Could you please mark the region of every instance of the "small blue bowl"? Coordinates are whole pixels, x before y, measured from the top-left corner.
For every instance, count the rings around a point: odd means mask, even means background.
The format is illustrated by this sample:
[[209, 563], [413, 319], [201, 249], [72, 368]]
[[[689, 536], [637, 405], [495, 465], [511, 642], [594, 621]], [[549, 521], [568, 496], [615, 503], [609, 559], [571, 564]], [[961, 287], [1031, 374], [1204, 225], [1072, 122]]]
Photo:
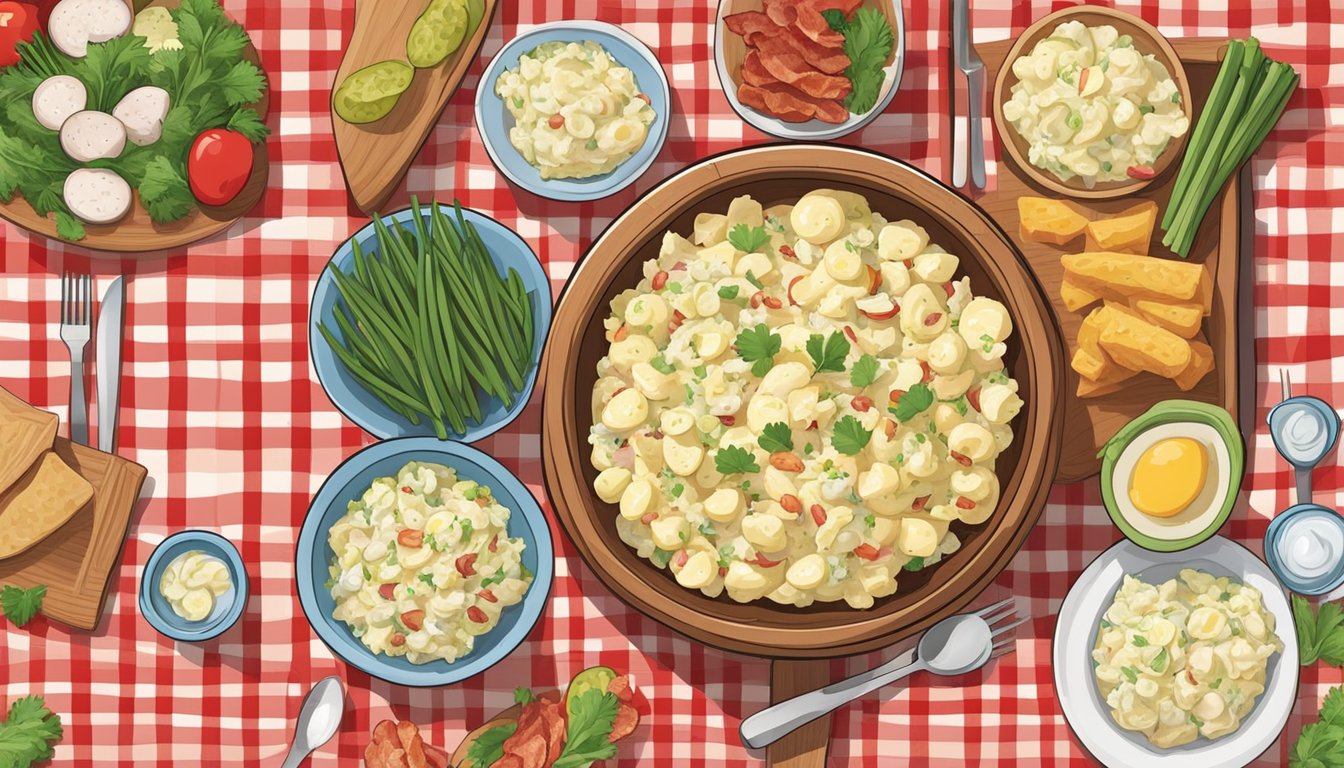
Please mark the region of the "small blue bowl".
[[[139, 593], [139, 605], [142, 615], [160, 633], [172, 639], [187, 642], [200, 642], [216, 638], [234, 625], [243, 613], [249, 594], [248, 577], [238, 550], [232, 542], [216, 533], [203, 530], [185, 530], [167, 537], [153, 551], [143, 571]], [[226, 563], [232, 588], [216, 598], [214, 611], [203, 621], [190, 621], [179, 616], [157, 588], [169, 564], [179, 556], [194, 549]]]
[[[428, 438], [412, 437], [377, 442], [346, 459], [326, 480], [311, 503], [300, 532], [296, 554], [296, 579], [299, 599], [307, 619], [320, 638], [340, 658], [360, 671], [395, 684], [418, 687], [445, 686], [465, 680], [491, 667], [515, 650], [534, 627], [546, 605], [554, 571], [554, 548], [547, 522], [535, 498], [513, 474], [487, 454], [465, 445]], [[328, 543], [329, 528], [347, 512], [347, 502], [359, 498], [376, 477], [394, 476], [410, 460], [439, 463], [455, 469], [459, 477], [488, 485], [496, 499], [511, 511], [508, 533], [527, 542], [521, 561], [535, 576], [521, 603], [505, 609], [497, 627], [476, 638], [473, 651], [451, 663], [440, 660], [416, 665], [401, 657], [374, 654], [355, 637], [347, 624], [332, 617], [336, 605], [325, 585], [332, 553]]]
[[[339, 247], [316, 283], [310, 313], [309, 347], [319, 382], [334, 405], [350, 420], [376, 437], [433, 436], [434, 430], [428, 419], [422, 418], [420, 424], [413, 424], [387, 406], [365, 388], [336, 356], [319, 330], [318, 323], [324, 323], [337, 339], [345, 340], [335, 321], [335, 306], [341, 295], [332, 273], [333, 266], [347, 272], [354, 268], [353, 242], [358, 242], [365, 255], [378, 252], [374, 223], [370, 223]], [[466, 432], [452, 438], [466, 442], [474, 442], [493, 434], [513, 421], [525, 407], [534, 387], [542, 351], [552, 318], [551, 284], [539, 261], [525, 241], [504, 225], [481, 213], [463, 208], [464, 219], [476, 228], [495, 266], [504, 272], [510, 267], [516, 269], [529, 295], [535, 327], [532, 354], [523, 389], [509, 409], [497, 398], [481, 396], [482, 422], [474, 425], [468, 422]], [[387, 225], [396, 222], [410, 228], [414, 213], [410, 208], [382, 217]], [[431, 227], [430, 208], [426, 203], [421, 210], [427, 227]], [[445, 215], [453, 218], [451, 206], [446, 206]]]
[[[551, 22], [519, 36], [503, 47], [486, 68], [478, 86], [475, 108], [477, 128], [491, 161], [505, 177], [525, 190], [545, 198], [569, 202], [596, 200], [614, 194], [635, 181], [651, 166], [666, 141], [671, 117], [671, 96], [667, 77], [655, 55], [644, 43], [617, 26], [593, 20]], [[592, 41], [606, 49], [618, 63], [632, 71], [638, 86], [649, 98], [656, 115], [645, 141], [638, 151], [607, 174], [580, 179], [542, 179], [540, 171], [529, 163], [509, 141], [508, 134], [516, 122], [495, 90], [495, 83], [505, 71], [516, 67], [521, 56], [541, 44], [555, 41], [566, 42]]]

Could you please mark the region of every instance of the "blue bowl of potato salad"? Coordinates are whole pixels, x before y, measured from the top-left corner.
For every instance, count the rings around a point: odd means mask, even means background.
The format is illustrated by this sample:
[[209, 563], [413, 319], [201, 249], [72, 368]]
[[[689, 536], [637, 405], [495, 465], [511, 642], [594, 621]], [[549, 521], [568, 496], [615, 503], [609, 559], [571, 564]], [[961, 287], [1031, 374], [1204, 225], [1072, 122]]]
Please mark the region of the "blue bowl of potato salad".
[[609, 196], [632, 183], [652, 165], [666, 138], [671, 114], [670, 90], [663, 68], [648, 47], [620, 27], [595, 21], [567, 21], [548, 24], [517, 37], [501, 50], [488, 66], [477, 89], [476, 122], [486, 150], [499, 171], [512, 182], [539, 196], [564, 201], [587, 201]]
[[504, 466], [475, 448], [414, 436], [377, 443], [353, 455], [335, 470], [314, 498], [299, 536], [295, 567], [300, 601], [313, 629], [338, 657], [364, 672], [393, 683], [421, 687], [453, 684], [483, 671], [513, 651], [533, 628], [545, 605], [553, 572], [553, 548], [548, 528], [536, 499]]
[[243, 613], [248, 595], [248, 578], [238, 550], [232, 542], [216, 533], [202, 530], [187, 530], [169, 536], [155, 548], [142, 574], [139, 600], [140, 612], [156, 630], [173, 640], [199, 642], [215, 638], [233, 626]]
[[1218, 536], [1177, 554], [1151, 552], [1130, 541], [1122, 541], [1101, 554], [1079, 577], [1060, 608], [1053, 646], [1054, 683], [1067, 721], [1088, 751], [1105, 765], [1186, 766], [1243, 766], [1253, 761], [1278, 738], [1295, 704], [1298, 679], [1299, 650], [1292, 612], [1283, 588], [1264, 562], [1236, 542]]

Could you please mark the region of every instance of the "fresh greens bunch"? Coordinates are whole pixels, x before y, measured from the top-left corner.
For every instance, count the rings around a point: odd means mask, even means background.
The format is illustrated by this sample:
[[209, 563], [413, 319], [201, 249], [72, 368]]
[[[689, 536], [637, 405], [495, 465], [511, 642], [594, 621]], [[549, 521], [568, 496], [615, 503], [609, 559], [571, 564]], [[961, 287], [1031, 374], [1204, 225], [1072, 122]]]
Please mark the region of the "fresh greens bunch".
[[1263, 54], [1255, 37], [1245, 41], [1231, 40], [1200, 119], [1195, 126], [1178, 173], [1175, 187], [1162, 221], [1164, 233], [1163, 244], [1182, 257], [1188, 256], [1202, 219], [1227, 180], [1259, 147], [1278, 120], [1297, 86], [1300, 77], [1289, 64], [1273, 61]]
[[0, 198], [9, 201], [17, 191], [39, 215], [55, 214], [58, 235], [74, 242], [84, 237], [84, 225], [70, 212], [61, 195], [66, 177], [81, 165], [63, 153], [57, 132], [41, 126], [32, 112], [33, 93], [43, 80], [56, 75], [71, 75], [83, 81], [88, 93], [87, 109], [109, 112], [125, 94], [138, 87], [154, 84], [168, 91], [171, 105], [159, 140], [145, 147], [129, 143], [118, 157], [93, 161], [82, 166], [114, 170], [139, 192], [140, 200], [153, 222], [166, 223], [187, 217], [197, 206], [187, 180], [187, 156], [198, 134], [212, 128], [229, 128], [257, 144], [270, 133], [250, 104], [259, 100], [267, 84], [263, 72], [242, 55], [250, 40], [242, 27], [227, 18], [216, 0], [185, 0], [171, 12], [183, 48], [149, 51], [144, 37], [129, 34], [101, 43], [90, 44], [85, 59], [71, 58], [58, 50], [40, 33], [18, 47], [22, 62], [0, 70]]
[[427, 416], [438, 438], [448, 438], [448, 427], [458, 434], [465, 433], [468, 420], [481, 423], [480, 393], [501, 400], [507, 409], [513, 404], [531, 370], [535, 329], [529, 295], [516, 269], [501, 277], [473, 225], [464, 219], [460, 205], [455, 205], [455, 221], [449, 219], [436, 203], [431, 206], [428, 226], [417, 199], [413, 198], [410, 228], [374, 217], [378, 253], [366, 253], [355, 241], [353, 270], [343, 271], [333, 266], [333, 275], [341, 297], [333, 312], [340, 339], [322, 322], [318, 329], [344, 366], [369, 392], [414, 425]]
[[855, 11], [853, 18], [847, 19], [842, 11], [833, 8], [822, 12], [830, 27], [844, 36], [843, 50], [851, 62], [843, 74], [851, 81], [853, 87], [844, 104], [852, 114], [863, 114], [873, 109], [878, 99], [885, 76], [884, 67], [895, 44], [894, 31], [881, 11], [870, 7], [861, 7]]
[[60, 718], [49, 710], [41, 697], [29, 695], [14, 701], [5, 720], [0, 723], [0, 766], [21, 768], [50, 759], [54, 755], [53, 745], [61, 740], [63, 731]]

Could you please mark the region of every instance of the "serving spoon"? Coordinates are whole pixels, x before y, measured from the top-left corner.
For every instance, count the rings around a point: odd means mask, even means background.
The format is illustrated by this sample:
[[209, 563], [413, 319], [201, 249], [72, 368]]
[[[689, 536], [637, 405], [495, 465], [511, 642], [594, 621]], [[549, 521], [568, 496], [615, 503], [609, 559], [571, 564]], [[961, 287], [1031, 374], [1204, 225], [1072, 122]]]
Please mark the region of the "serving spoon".
[[331, 739], [336, 734], [343, 718], [345, 706], [345, 691], [339, 676], [329, 676], [315, 684], [305, 698], [296, 725], [294, 742], [281, 768], [297, 768], [308, 755]]
[[930, 628], [918, 642], [916, 661], [899, 667], [900, 656], [876, 668], [773, 705], [745, 719], [740, 726], [740, 736], [744, 745], [753, 749], [766, 747], [798, 728], [865, 694], [881, 688], [918, 671], [926, 671], [945, 676], [964, 674], [979, 668], [993, 658], [1012, 651], [1014, 638], [995, 640], [1029, 619], [1023, 618], [1015, 620], [1014, 598], [1008, 598], [976, 612], [949, 617]]

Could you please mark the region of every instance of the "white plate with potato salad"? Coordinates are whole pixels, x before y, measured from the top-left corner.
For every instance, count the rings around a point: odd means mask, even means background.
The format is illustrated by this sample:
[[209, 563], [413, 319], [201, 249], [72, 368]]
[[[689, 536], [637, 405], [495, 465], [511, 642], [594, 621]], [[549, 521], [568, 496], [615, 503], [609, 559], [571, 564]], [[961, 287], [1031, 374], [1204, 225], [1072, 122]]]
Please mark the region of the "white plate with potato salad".
[[331, 526], [328, 536], [331, 561], [326, 587], [335, 602], [334, 618], [345, 623], [364, 646], [377, 655], [402, 656], [415, 665], [440, 660], [451, 662], [471, 652], [478, 637], [493, 631], [505, 611], [522, 600], [533, 579], [522, 563], [525, 542], [506, 533], [511, 511], [496, 500], [487, 486], [458, 478], [453, 469], [440, 464], [410, 461], [394, 476], [377, 477], [362, 495], [348, 504], [347, 513]]
[[1011, 422], [1023, 404], [1002, 362], [1013, 328], [1003, 304], [975, 294], [958, 261], [913, 220], [890, 221], [856, 193], [821, 189], [768, 209], [749, 196], [738, 197], [724, 210], [699, 212], [690, 233], [667, 232], [658, 257], [645, 263], [641, 281], [614, 297], [604, 329], [608, 350], [598, 364], [589, 437], [596, 495], [616, 508], [616, 529], [624, 542], [687, 588], [741, 602], [763, 599], [798, 607], [840, 600], [859, 610], [897, 591], [901, 573], [930, 567], [961, 546], [951, 524], [981, 525], [991, 518], [1000, 495], [995, 459], [1013, 440]]
[[1059, 25], [1027, 53], [1012, 62], [1012, 72], [1018, 79], [1002, 109], [1003, 115], [1028, 145], [1028, 161], [1066, 182], [1078, 176], [1088, 188], [1097, 183], [1152, 178], [1154, 164], [1172, 139], [1185, 135], [1191, 125], [1174, 79], [1152, 53], [1139, 50], [1130, 36], [1121, 34], [1111, 25], [1088, 26], [1074, 19]]
[[1225, 538], [1216, 537], [1183, 552], [1156, 553], [1124, 540], [1103, 553], [1082, 574], [1060, 607], [1053, 652], [1056, 691], [1070, 726], [1094, 757], [1107, 765], [1202, 766], [1244, 766], [1274, 743], [1286, 722], [1296, 697], [1299, 657], [1293, 618], [1284, 590], [1265, 564], [1243, 547]]

